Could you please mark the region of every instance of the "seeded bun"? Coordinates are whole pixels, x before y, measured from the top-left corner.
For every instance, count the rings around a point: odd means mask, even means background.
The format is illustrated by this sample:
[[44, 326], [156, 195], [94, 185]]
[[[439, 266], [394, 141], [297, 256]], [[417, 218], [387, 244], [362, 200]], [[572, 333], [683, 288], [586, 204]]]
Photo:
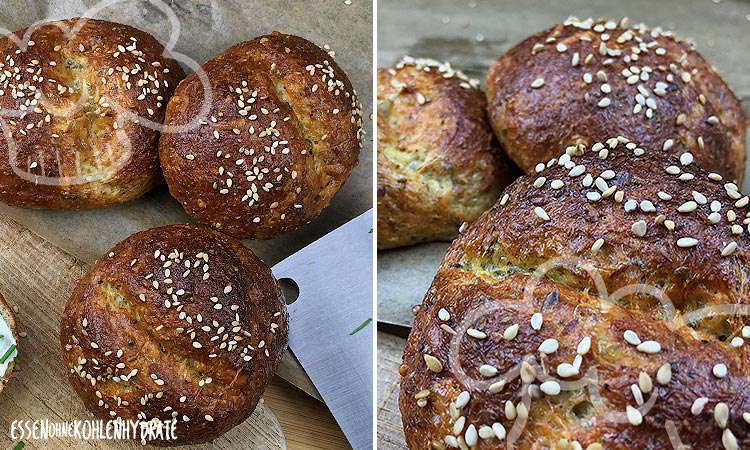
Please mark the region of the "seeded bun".
[[626, 22], [579, 20], [572, 17], [563, 24], [532, 36], [512, 49], [491, 66], [487, 78], [488, 111], [493, 129], [511, 158], [527, 173], [532, 173], [536, 164], [554, 157], [558, 148], [575, 142], [587, 145], [621, 134], [638, 141], [645, 147], [671, 154], [684, 150], [690, 151], [702, 167], [720, 173], [729, 179], [741, 182], [744, 168], [746, 122], [739, 101], [720, 76], [689, 43], [675, 39], [671, 33], [660, 29], [649, 30], [644, 25], [628, 26]]
[[[18, 343], [19, 339], [15, 317], [15, 316], [11, 307], [0, 293], [0, 315], [12, 332], [15, 342]], [[8, 365], [4, 375], [0, 380], [0, 391], [1, 393], [6, 384], [11, 378], [15, 365], [14, 361], [14, 357]]]
[[250, 416], [278, 366], [287, 346], [288, 318], [281, 292], [268, 267], [241, 243], [223, 234], [193, 225], [173, 225], [137, 233], [116, 246], [93, 266], [78, 284], [67, 304], [61, 322], [61, 339], [64, 363], [69, 372], [69, 380], [89, 411], [103, 419], [177, 419], [176, 441], [156, 443], [173, 445], [206, 443], [213, 440]]
[[582, 146], [569, 147], [561, 157], [547, 162], [539, 175], [522, 177], [506, 189], [499, 202], [454, 241], [420, 309], [404, 353], [400, 401], [406, 438], [410, 449], [465, 447], [503, 450], [511, 440], [520, 449], [594, 449], [673, 448], [670, 435], [693, 449], [746, 448], [750, 443], [750, 389], [747, 385], [750, 329], [746, 311], [748, 303], [748, 197], [737, 192], [737, 186], [697, 167], [689, 153], [675, 157], [621, 137], [594, 144], [595, 150]]
[[164, 47], [147, 33], [126, 25], [98, 20], [74, 18], [37, 25], [0, 39], [0, 109], [19, 113], [20, 117], [6, 117], [3, 123], [4, 137], [0, 142], [0, 153], [7, 156], [0, 163], [0, 202], [27, 208], [93, 208], [122, 203], [138, 198], [157, 184], [161, 178], [158, 165], [158, 132], [143, 125], [148, 120], [161, 125], [168, 99], [177, 83], [184, 75], [176, 61], [164, 56]]
[[462, 223], [472, 221], [495, 202], [501, 189], [511, 181], [513, 176], [506, 158], [502, 154], [487, 122], [485, 109], [486, 101], [475, 80], [471, 80], [448, 64], [430, 60], [406, 58], [394, 68], [378, 70], [378, 248], [388, 248], [436, 240], [452, 240]]
[[[330, 54], [303, 38], [275, 32], [234, 46], [204, 64], [203, 68], [211, 84], [212, 98], [208, 117], [190, 132], [162, 136], [160, 143], [161, 164], [171, 193], [193, 217], [219, 230], [240, 238], [268, 239], [297, 228], [317, 217], [344, 183], [357, 162], [363, 132], [360, 105], [349, 80]], [[166, 124], [185, 124], [198, 115], [204, 96], [204, 86], [194, 73], [180, 84], [168, 107]]]

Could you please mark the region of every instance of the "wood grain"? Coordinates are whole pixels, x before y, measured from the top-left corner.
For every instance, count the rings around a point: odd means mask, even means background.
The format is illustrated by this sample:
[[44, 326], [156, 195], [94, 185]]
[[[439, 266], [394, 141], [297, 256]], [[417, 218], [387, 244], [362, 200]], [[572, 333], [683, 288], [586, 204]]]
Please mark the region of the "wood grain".
[[[4, 449], [14, 445], [8, 433], [13, 420], [47, 419], [61, 421], [91, 418], [68, 383], [60, 355], [59, 338], [59, 318], [70, 293], [86, 269], [86, 265], [10, 219], [0, 217], [0, 290], [15, 311], [20, 331], [27, 336], [20, 338], [16, 372], [4, 391], [0, 395], [3, 405], [0, 415], [0, 429], [4, 430], [2, 440]], [[281, 449], [326, 448], [347, 449], [346, 441], [326, 407], [279, 378], [275, 378], [266, 393], [266, 401], [258, 406], [252, 417], [214, 442], [213, 449]], [[26, 448], [105, 448], [101, 443], [55, 439], [47, 441], [26, 441]], [[142, 448], [139, 444], [127, 442], [107, 442], [106, 448]], [[310, 445], [308, 436], [315, 436], [318, 444]]]
[[404, 438], [400, 412], [398, 406], [398, 394], [400, 378], [398, 370], [402, 360], [402, 354], [405, 343], [404, 339], [381, 332], [377, 335], [378, 343], [377, 382], [377, 444], [379, 450], [405, 450]]

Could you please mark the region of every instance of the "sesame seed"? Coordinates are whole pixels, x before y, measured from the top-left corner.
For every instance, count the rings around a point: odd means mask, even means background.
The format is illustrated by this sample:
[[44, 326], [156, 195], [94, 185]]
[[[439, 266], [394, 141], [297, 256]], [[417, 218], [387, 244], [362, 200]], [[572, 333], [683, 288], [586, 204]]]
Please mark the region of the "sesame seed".
[[728, 370], [726, 365], [722, 363], [721, 363], [714, 365], [712, 371], [714, 375], [718, 378], [723, 378], [727, 376]]
[[431, 355], [424, 353], [423, 358], [429, 370], [435, 373], [440, 373], [443, 369], [443, 365], [438, 359]]
[[467, 328], [466, 334], [472, 337], [480, 340], [488, 338], [487, 337], [487, 335], [483, 332], [479, 330], [473, 328], [469, 328], [468, 330]]
[[535, 213], [537, 217], [544, 221], [549, 221], [550, 219], [549, 215], [547, 213], [543, 208], [539, 207], [535, 207], [534, 209], [534, 213]]
[[[721, 254], [724, 258], [731, 255], [736, 251], [737, 247], [737, 242], [733, 241], [729, 243], [721, 250]], [[713, 214], [717, 214], [719, 213], [715, 213]]]
[[519, 329], [519, 325], [517, 324], [513, 324], [505, 329], [503, 333], [503, 338], [506, 340], [513, 340], [517, 335]]
[[490, 393], [495, 394], [499, 393], [500, 392], [504, 389], [506, 383], [505, 380], [501, 380], [490, 385], [489, 388]]
[[445, 308], [441, 308], [438, 312], [438, 316], [441, 321], [445, 322], [451, 319], [449, 318], [451, 317], [449, 313]]
[[716, 404], [714, 411], [714, 418], [717, 424], [721, 429], [726, 428], [729, 417], [729, 408], [727, 404], [722, 402]]
[[739, 445], [736, 438], [733, 434], [731, 430], [727, 428], [723, 431], [722, 436], [722, 443], [725, 449], [726, 450], [739, 450]]
[[538, 348], [538, 352], [545, 354], [550, 354], [556, 352], [558, 348], [559, 344], [557, 340], [553, 338], [549, 338], [542, 342]]
[[677, 246], [683, 248], [690, 248], [695, 246], [698, 245], [698, 240], [695, 239], [690, 237], [684, 237], [677, 240]]
[[578, 375], [579, 372], [577, 368], [572, 365], [568, 363], [562, 363], [557, 366], [556, 371], [560, 377], [565, 378], [573, 376]]
[[638, 351], [649, 354], [660, 353], [661, 347], [659, 343], [655, 341], [649, 340], [650, 341], [645, 341], [640, 344], [636, 347]]
[[539, 386], [540, 390], [547, 395], [551, 396], [555, 396], [559, 394], [561, 390], [560, 384], [554, 380], [550, 380], [543, 383]]
[[703, 409], [707, 403], [708, 403], [709, 399], [705, 397], [700, 397], [696, 399], [695, 399], [692, 405], [691, 406], [691, 415], [692, 413], [695, 417], [696, 416], [700, 415]]
[[658, 369], [656, 377], [658, 384], [666, 385], [670, 382], [672, 374], [671, 365], [668, 363], [663, 365]]
[[692, 212], [696, 210], [698, 205], [695, 201], [688, 201], [679, 206], [678, 209], [679, 212], [684, 213]]
[[641, 341], [641, 340], [635, 332], [636, 331], [630, 330], [625, 330], [625, 334], [624, 332], [622, 336], [625, 338], [625, 342], [626, 342], [631, 345], [640, 345]]
[[577, 354], [581, 355], [585, 355], [586, 354], [590, 351], [591, 345], [591, 339], [589, 336], [585, 336], [579, 343], [577, 347]]
[[640, 389], [643, 393], [647, 393], [651, 391], [653, 386], [652, 380], [650, 376], [645, 372], [640, 372], [639, 376], [638, 385]]
[[600, 238], [594, 242], [594, 243], [591, 248], [592, 253], [597, 253], [605, 243], [604, 239]]
[[542, 326], [543, 322], [543, 318], [542, 314], [537, 312], [532, 315], [531, 320], [531, 325], [532, 329], [536, 330], [540, 330]]
[[455, 401], [455, 403], [456, 407], [460, 409], [467, 405], [469, 403], [470, 399], [470, 393], [466, 391], [462, 391], [457, 397]]
[[603, 97], [597, 104], [597, 106], [601, 108], [605, 108], [611, 105], [611, 100], [607, 97]]
[[536, 89], [542, 87], [545, 83], [545, 82], [544, 78], [536, 78], [531, 84], [531, 88]]
[[680, 163], [684, 166], [686, 166], [692, 163], [694, 159], [692, 153], [686, 152], [680, 155]]
[[626, 413], [628, 421], [631, 425], [637, 426], [642, 423], [642, 416], [640, 412], [635, 408], [629, 405], [628, 405], [626, 409]]
[[641, 220], [632, 224], [631, 229], [632, 232], [637, 236], [642, 237], [646, 234], [647, 230], [647, 225], [645, 221]]
[[487, 378], [496, 376], [498, 372], [498, 370], [494, 367], [490, 365], [485, 364], [481, 366], [480, 365], [479, 372], [482, 376], [487, 377]]

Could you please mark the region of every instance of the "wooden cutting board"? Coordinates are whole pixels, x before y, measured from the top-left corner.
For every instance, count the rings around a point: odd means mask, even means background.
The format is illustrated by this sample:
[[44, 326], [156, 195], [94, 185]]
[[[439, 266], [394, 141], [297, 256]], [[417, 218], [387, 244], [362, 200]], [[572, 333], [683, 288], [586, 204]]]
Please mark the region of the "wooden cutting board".
[[[0, 396], [0, 428], [3, 436], [0, 440], [4, 448], [12, 448], [15, 444], [9, 433], [12, 421], [19, 419], [48, 419], [52, 421], [62, 421], [91, 418], [68, 382], [60, 354], [59, 339], [59, 320], [65, 304], [77, 281], [87, 269], [86, 265], [10, 219], [0, 217], [0, 291], [15, 311], [21, 337], [18, 344], [19, 354], [14, 375]], [[346, 449], [350, 447], [325, 406], [277, 377], [266, 392], [264, 402], [258, 406], [252, 417], [214, 442], [213, 449], [233, 449], [242, 448], [264, 450], [281, 449]], [[125, 442], [85, 443], [68, 440], [51, 440], [47, 441], [25, 441], [26, 448], [141, 448], [140, 444]]]

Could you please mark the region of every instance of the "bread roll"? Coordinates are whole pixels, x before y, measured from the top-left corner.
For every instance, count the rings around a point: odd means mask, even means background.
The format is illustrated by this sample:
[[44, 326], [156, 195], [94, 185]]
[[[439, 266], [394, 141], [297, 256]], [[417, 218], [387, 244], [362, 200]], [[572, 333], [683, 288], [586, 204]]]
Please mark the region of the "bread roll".
[[[275, 32], [234, 46], [202, 65], [212, 88], [209, 115], [188, 133], [163, 134], [160, 143], [161, 164], [171, 193], [193, 217], [221, 231], [240, 238], [268, 239], [301, 226], [316, 217], [341, 187], [357, 162], [363, 132], [360, 104], [348, 78], [329, 53], [302, 38]], [[166, 121], [167, 125], [183, 125], [199, 114], [204, 96], [204, 87], [199, 77], [193, 73], [180, 84], [168, 107]]]
[[154, 129], [161, 125], [166, 105], [177, 83], [184, 75], [178, 64], [165, 53], [163, 46], [149, 34], [126, 25], [98, 20], [75, 18], [36, 25], [0, 39], [0, 107], [7, 112], [1, 123], [4, 136], [0, 143], [0, 151], [4, 156], [0, 162], [0, 201], [11, 205], [28, 208], [95, 208], [126, 202], [139, 197], [156, 185], [161, 180], [158, 164], [158, 132]]
[[409, 449], [450, 448], [464, 443], [472, 448], [504, 449], [509, 442], [522, 449], [573, 448], [601, 449], [672, 448], [669, 431], [691, 449], [746, 448], [750, 443], [750, 387], [748, 298], [748, 197], [738, 192], [736, 185], [698, 167], [689, 152], [678, 143], [679, 158], [621, 136], [593, 143], [593, 147], [573, 146], [546, 164], [538, 175], [523, 176], [506, 189], [499, 202], [453, 242], [419, 311], [404, 354], [400, 404]]
[[501, 189], [511, 182], [514, 174], [498, 145], [486, 120], [485, 99], [476, 81], [455, 70], [447, 63], [407, 57], [394, 68], [378, 70], [378, 168], [377, 172], [378, 206], [378, 248], [388, 248], [435, 240], [450, 240], [456, 235], [462, 223], [472, 221], [495, 202]]
[[173, 445], [209, 442], [250, 416], [279, 364], [287, 345], [288, 318], [281, 291], [269, 268], [240, 242], [207, 228], [190, 225], [173, 225], [137, 233], [117, 245], [93, 266], [78, 284], [67, 304], [61, 322], [61, 343], [69, 380], [89, 411], [104, 419], [177, 419], [176, 440], [156, 443]]
[[532, 173], [538, 162], [550, 160], [561, 146], [579, 142], [589, 146], [598, 141], [622, 134], [650, 149], [671, 154], [685, 150], [690, 151], [702, 167], [720, 173], [731, 180], [742, 181], [744, 167], [746, 120], [738, 100], [713, 67], [709, 65], [691, 44], [676, 39], [672, 33], [658, 28], [651, 30], [641, 24], [629, 27], [626, 22], [569, 18], [565, 23], [530, 37], [512, 49], [491, 66], [487, 78], [487, 93], [490, 121], [497, 136], [511, 158], [527, 173]]

